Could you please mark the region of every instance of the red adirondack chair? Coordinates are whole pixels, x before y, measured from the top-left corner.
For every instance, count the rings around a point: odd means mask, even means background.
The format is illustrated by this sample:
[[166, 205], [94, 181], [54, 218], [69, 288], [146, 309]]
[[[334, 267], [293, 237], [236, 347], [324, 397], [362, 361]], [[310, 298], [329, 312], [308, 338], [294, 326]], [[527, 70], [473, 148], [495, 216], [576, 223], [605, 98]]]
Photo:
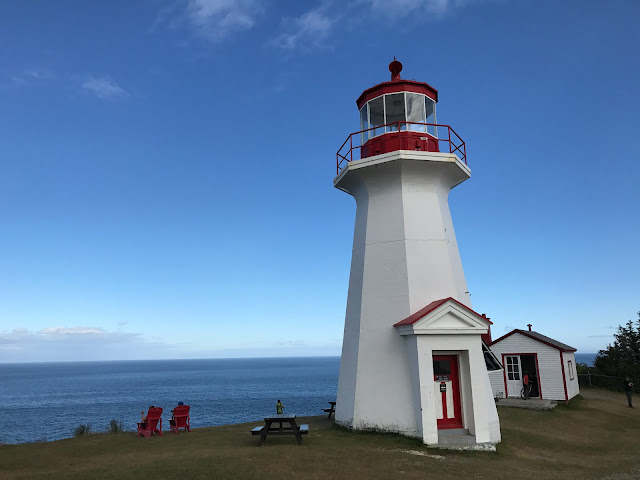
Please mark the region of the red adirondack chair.
[[137, 432], [138, 436], [146, 437], [150, 437], [154, 433], [162, 437], [162, 420], [161, 416], [163, 409], [159, 407], [152, 407], [154, 408], [149, 408], [145, 423], [144, 421], [137, 424]]
[[173, 410], [173, 416], [170, 421], [170, 425], [171, 431], [177, 434], [180, 428], [184, 428], [186, 431], [190, 431], [190, 419], [189, 414], [190, 406], [184, 405], [178, 405]]

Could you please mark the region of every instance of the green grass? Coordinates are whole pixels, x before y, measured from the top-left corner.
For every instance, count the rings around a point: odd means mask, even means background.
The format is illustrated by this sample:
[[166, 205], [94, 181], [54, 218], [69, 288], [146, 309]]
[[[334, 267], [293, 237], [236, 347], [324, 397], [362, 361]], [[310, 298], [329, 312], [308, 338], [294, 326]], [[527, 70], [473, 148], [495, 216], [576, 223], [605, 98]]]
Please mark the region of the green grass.
[[[173, 434], [167, 431], [163, 437], [137, 438], [135, 433], [127, 432], [117, 435], [95, 434], [53, 442], [18, 445], [0, 445], [0, 478], [4, 480], [31, 479], [125, 479], [153, 478], [226, 479], [381, 479], [508, 479], [528, 477], [539, 479], [603, 478], [609, 475], [627, 473], [631, 479], [639, 475], [640, 442], [634, 441], [640, 428], [640, 410], [628, 409], [623, 393], [594, 391], [584, 393], [584, 398], [565, 407], [547, 411], [536, 411], [511, 408], [500, 409], [503, 439], [496, 453], [443, 451], [427, 448], [417, 440], [394, 434], [350, 431], [336, 426], [324, 416], [307, 418], [302, 421], [310, 424], [310, 432], [299, 447], [292, 436], [270, 437], [264, 446], [256, 447], [258, 437], [250, 435], [249, 430], [260, 423], [194, 429], [189, 433]], [[412, 454], [416, 452], [443, 455], [444, 459]]]

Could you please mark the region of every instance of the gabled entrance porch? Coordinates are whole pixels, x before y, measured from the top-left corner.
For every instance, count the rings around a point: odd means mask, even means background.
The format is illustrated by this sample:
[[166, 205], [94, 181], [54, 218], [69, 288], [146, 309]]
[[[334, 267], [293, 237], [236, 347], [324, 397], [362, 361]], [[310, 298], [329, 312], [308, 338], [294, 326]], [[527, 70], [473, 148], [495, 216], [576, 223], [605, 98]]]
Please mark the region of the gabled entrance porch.
[[399, 334], [404, 337], [413, 394], [413, 406], [418, 434], [426, 445], [439, 446], [442, 431], [463, 431], [467, 442], [471, 438], [474, 444], [496, 443], [500, 441], [499, 421], [490, 386], [481, 336], [487, 333], [490, 321], [452, 298], [435, 301], [406, 319], [395, 324]]

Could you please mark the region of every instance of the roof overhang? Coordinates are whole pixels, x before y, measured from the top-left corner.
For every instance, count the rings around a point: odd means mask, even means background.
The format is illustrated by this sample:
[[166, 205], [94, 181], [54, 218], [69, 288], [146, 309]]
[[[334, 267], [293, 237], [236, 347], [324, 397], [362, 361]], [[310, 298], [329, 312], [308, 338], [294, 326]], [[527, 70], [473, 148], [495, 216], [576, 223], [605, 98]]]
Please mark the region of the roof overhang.
[[376, 85], [364, 91], [356, 101], [359, 110], [364, 104], [370, 100], [384, 94], [403, 92], [404, 91], [423, 94], [429, 97], [437, 103], [438, 101], [438, 91], [427, 83], [410, 80], [399, 79], [401, 80], [394, 80]]
[[444, 299], [436, 300], [417, 312], [394, 325], [400, 335], [479, 335], [486, 334], [492, 322], [450, 296]]
[[[490, 347], [509, 337], [514, 334], [518, 333], [529, 338], [533, 340], [544, 344], [563, 352], [575, 352], [578, 350], [576, 348], [569, 346], [538, 333], [539, 332], [530, 332], [523, 330], [519, 329], [515, 329], [510, 332], [491, 342]], [[540, 338], [538, 335], [539, 335], [545, 338]]]

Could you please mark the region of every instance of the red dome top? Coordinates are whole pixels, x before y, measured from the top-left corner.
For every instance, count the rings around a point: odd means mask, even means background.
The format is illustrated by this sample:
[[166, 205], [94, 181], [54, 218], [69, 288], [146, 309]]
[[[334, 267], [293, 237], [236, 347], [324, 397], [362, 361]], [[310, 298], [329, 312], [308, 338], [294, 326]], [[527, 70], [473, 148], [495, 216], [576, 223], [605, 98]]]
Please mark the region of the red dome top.
[[381, 83], [364, 91], [356, 101], [359, 110], [364, 104], [370, 100], [384, 94], [402, 92], [406, 91], [425, 95], [437, 102], [438, 100], [438, 91], [426, 83], [413, 80], [405, 80], [401, 79], [400, 74], [402, 70], [402, 63], [397, 61], [394, 56], [394, 60], [389, 64], [389, 70], [391, 73], [391, 81]]
[[401, 62], [397, 61], [397, 60], [394, 55], [394, 59], [389, 65], [389, 70], [391, 73], [391, 80], [394, 81], [400, 80], [400, 71], [401, 73], [403, 67]]

